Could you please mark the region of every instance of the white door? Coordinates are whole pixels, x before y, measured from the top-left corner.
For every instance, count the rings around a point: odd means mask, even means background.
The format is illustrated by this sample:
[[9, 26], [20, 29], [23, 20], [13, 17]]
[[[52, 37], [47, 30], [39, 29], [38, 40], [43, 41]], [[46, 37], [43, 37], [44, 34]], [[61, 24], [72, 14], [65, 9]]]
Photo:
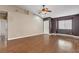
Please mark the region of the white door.
[[6, 32], [8, 31], [7, 28], [8, 30], [7, 24], [7, 20], [3, 19], [0, 19], [0, 48], [5, 47], [7, 44], [8, 33]]
[[44, 21], [44, 34], [49, 34], [49, 20], [45, 20], [47, 21]]

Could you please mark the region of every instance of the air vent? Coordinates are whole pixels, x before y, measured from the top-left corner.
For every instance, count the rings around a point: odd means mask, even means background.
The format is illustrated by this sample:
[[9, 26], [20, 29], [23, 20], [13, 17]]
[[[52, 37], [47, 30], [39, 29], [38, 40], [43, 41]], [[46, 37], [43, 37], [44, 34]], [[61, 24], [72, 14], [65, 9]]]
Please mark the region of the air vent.
[[28, 15], [29, 15], [29, 10], [24, 10], [24, 13]]

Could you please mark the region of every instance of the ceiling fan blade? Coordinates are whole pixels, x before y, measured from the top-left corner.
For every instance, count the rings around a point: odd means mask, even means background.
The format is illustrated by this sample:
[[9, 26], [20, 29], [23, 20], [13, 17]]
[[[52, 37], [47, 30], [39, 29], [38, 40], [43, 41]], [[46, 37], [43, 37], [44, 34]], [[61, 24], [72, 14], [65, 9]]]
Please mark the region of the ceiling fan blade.
[[50, 10], [48, 10], [48, 12], [53, 12]]

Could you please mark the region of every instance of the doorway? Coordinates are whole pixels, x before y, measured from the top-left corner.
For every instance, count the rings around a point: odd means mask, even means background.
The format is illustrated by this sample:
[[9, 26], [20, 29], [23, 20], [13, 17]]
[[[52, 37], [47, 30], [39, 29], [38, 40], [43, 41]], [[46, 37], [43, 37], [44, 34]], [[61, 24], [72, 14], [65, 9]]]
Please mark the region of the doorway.
[[49, 20], [45, 20], [44, 23], [44, 34], [49, 34]]
[[7, 12], [1, 11], [0, 12], [0, 49], [3, 48], [5, 48], [7, 45], [8, 33], [8, 23], [7, 16]]

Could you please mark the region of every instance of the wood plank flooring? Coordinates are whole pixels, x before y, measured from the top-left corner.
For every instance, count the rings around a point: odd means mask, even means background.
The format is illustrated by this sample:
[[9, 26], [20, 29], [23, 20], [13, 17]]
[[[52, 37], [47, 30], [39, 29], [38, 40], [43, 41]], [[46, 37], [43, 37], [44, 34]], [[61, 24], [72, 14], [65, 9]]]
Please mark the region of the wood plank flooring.
[[7, 47], [3, 50], [6, 52], [11, 53], [65, 53], [69, 52], [74, 53], [75, 52], [79, 52], [79, 39], [74, 38], [65, 36], [51, 35], [37, 35], [39, 36], [35, 36], [23, 38], [13, 40], [9, 40], [8, 43]]

